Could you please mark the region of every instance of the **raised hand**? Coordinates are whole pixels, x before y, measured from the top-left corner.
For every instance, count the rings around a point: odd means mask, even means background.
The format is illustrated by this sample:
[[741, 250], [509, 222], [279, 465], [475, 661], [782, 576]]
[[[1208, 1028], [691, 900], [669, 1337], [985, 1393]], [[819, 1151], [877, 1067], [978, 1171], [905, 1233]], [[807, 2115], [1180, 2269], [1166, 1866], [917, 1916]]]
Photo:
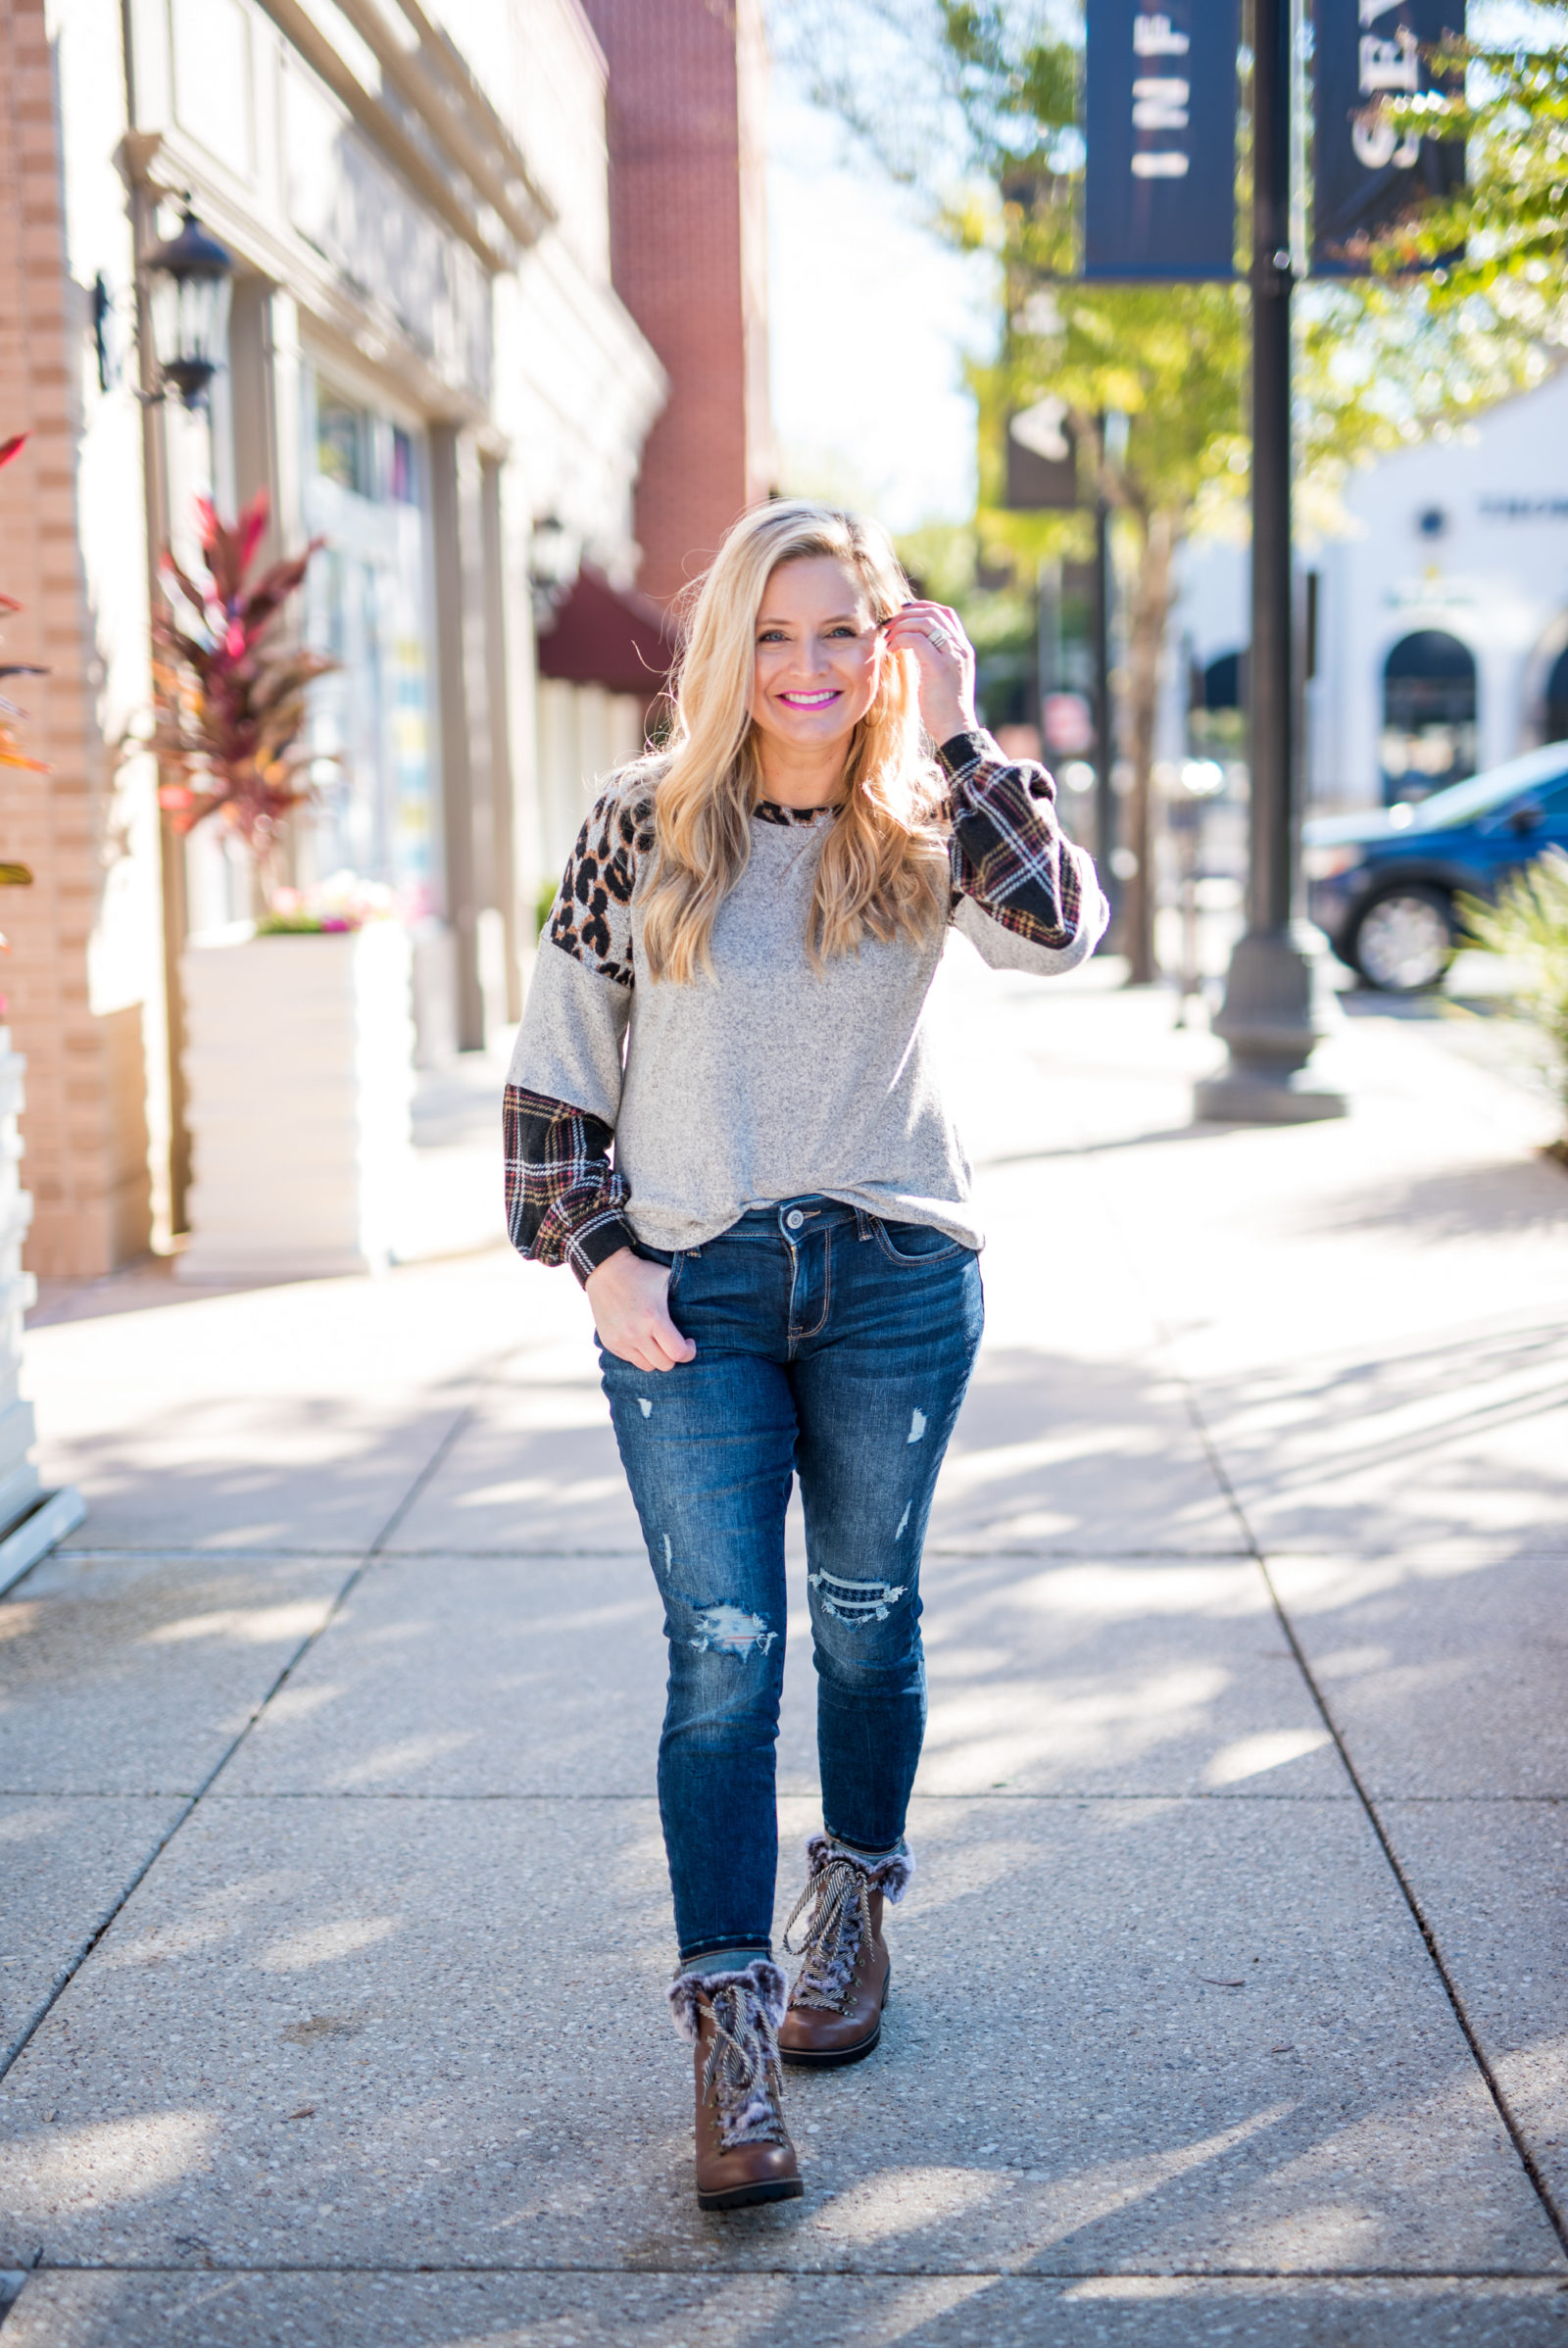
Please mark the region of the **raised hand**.
[[953, 610], [930, 601], [912, 601], [881, 624], [889, 648], [913, 655], [918, 664], [920, 713], [927, 734], [937, 745], [977, 726], [974, 700], [975, 655], [960, 619]]

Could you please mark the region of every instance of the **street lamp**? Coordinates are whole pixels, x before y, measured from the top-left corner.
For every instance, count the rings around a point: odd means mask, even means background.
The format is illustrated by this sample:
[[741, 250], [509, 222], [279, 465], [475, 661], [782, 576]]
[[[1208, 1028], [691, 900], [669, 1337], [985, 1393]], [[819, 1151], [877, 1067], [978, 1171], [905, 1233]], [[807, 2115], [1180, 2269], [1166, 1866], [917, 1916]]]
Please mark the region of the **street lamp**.
[[159, 368], [159, 390], [153, 397], [163, 399], [173, 389], [188, 411], [205, 405], [212, 379], [221, 362], [217, 355], [223, 344], [233, 268], [231, 255], [200, 225], [187, 195], [179, 232], [156, 245], [142, 257], [142, 267], [149, 281], [154, 347]]
[[1230, 1049], [1226, 1067], [1195, 1089], [1198, 1118], [1240, 1123], [1295, 1123], [1344, 1115], [1344, 1096], [1321, 1083], [1307, 1064], [1327, 1025], [1320, 939], [1298, 918], [1296, 901], [1297, 750], [1295, 727], [1291, 454], [1291, 294], [1290, 211], [1292, 10], [1288, 0], [1255, 0], [1253, 80], [1251, 630], [1249, 680], [1250, 751], [1250, 861], [1247, 932], [1234, 949], [1222, 1006], [1212, 1025]]

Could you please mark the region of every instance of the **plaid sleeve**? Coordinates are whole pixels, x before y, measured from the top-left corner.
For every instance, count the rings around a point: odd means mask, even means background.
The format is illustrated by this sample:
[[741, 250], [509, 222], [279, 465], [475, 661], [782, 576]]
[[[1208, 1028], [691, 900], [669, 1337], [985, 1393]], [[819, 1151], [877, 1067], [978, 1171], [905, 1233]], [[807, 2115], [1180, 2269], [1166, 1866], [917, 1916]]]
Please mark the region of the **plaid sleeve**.
[[504, 1099], [506, 1206], [511, 1241], [523, 1256], [551, 1267], [567, 1261], [580, 1282], [619, 1248], [636, 1245], [623, 1211], [628, 1191], [611, 1161], [612, 1130], [604, 1121], [574, 1106], [508, 1084]]
[[952, 789], [952, 866], [955, 897], [969, 897], [990, 919], [1035, 945], [1057, 951], [1076, 941], [1083, 922], [1083, 882], [1076, 856], [1063, 836], [1054, 810], [1054, 783], [1046, 768], [1032, 761], [1008, 761], [989, 734], [979, 731], [957, 734], [940, 748], [939, 758]]

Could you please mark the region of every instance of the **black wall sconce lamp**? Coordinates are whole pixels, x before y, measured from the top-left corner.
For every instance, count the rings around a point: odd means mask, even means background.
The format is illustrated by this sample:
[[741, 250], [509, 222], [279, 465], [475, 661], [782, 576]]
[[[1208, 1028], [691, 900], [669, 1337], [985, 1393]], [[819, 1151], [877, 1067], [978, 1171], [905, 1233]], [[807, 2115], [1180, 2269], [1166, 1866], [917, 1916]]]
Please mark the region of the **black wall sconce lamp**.
[[146, 397], [161, 401], [174, 391], [188, 411], [205, 405], [213, 378], [220, 365], [234, 264], [228, 252], [202, 227], [186, 195], [180, 230], [143, 254], [140, 266], [148, 282], [154, 348], [159, 373], [159, 389]]
[[546, 632], [553, 623], [576, 580], [581, 563], [581, 543], [559, 517], [552, 513], [534, 520], [529, 555], [529, 585], [536, 628]]

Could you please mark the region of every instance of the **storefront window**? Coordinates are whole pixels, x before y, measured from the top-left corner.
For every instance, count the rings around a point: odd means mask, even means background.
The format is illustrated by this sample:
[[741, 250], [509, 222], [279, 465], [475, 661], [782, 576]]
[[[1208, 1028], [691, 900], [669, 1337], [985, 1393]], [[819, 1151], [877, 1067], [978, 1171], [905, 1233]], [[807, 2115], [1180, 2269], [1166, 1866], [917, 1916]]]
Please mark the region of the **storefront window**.
[[309, 573], [308, 639], [342, 665], [314, 689], [311, 744], [318, 808], [309, 846], [312, 879], [342, 869], [392, 886], [409, 921], [443, 910], [429, 689], [425, 531], [420, 442], [416, 435], [317, 379], [308, 405], [306, 520], [311, 533], [326, 541]]

